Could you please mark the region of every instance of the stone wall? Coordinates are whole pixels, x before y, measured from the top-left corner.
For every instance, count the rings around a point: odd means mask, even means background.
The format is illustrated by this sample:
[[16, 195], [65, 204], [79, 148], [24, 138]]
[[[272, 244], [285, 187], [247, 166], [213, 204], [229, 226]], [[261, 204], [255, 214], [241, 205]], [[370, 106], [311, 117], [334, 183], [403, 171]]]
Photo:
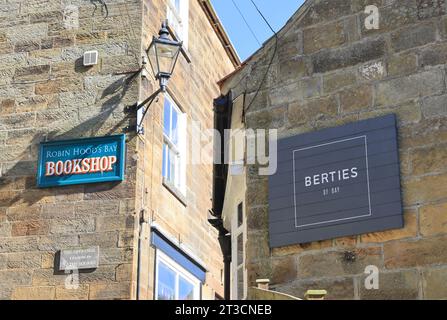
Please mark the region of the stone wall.
[[[309, 0], [279, 33], [277, 51], [274, 37], [248, 61], [244, 68], [223, 83], [221, 90], [225, 93], [232, 89], [234, 98], [246, 90], [247, 98], [246, 124], [248, 128], [277, 128], [281, 138], [390, 113], [397, 113], [405, 225], [405, 229], [354, 236], [270, 250], [268, 243], [268, 179], [257, 175], [256, 168], [248, 167], [246, 200], [248, 227], [246, 258], [249, 281], [248, 286], [253, 286], [256, 279], [269, 277], [272, 289], [300, 297], [309, 289], [327, 289], [329, 299], [414, 299], [447, 298], [447, 244], [447, 168], [444, 163], [447, 156], [447, 90], [446, 86], [447, 38], [447, 3], [443, 0], [428, 1], [424, 0]], [[366, 290], [364, 269], [367, 265], [376, 265], [380, 271], [380, 290]], [[363, 22], [367, 16], [364, 12], [366, 5], [375, 5], [379, 8], [380, 25], [378, 30], [368, 30]], [[274, 58], [266, 80], [262, 81], [274, 53]]]
[[[143, 53], [166, 17], [166, 1], [119, 0], [107, 1], [107, 11], [96, 1], [72, 0], [0, 0], [0, 299], [136, 299], [138, 226], [141, 209], [146, 209], [147, 217], [166, 228], [170, 235], [193, 249], [193, 253], [202, 259], [209, 271], [203, 296], [214, 297], [215, 291], [222, 296], [221, 272], [222, 260], [216, 234], [206, 219], [211, 203], [212, 164], [188, 167], [186, 208], [162, 186], [161, 173], [162, 113], [163, 99], [154, 104], [145, 121], [146, 135], [139, 137], [128, 131], [125, 183], [107, 183], [43, 189], [36, 188], [36, 170], [39, 143], [45, 141], [120, 134], [136, 123], [134, 115], [124, 112], [124, 108], [152, 94], [158, 86], [149, 73], [148, 79], [123, 73], [138, 70]], [[170, 88], [191, 120], [199, 121], [204, 128], [212, 128], [212, 101], [219, 91], [216, 82], [234, 69], [197, 0], [190, 0], [189, 63], [181, 56]], [[76, 290], [68, 290], [66, 286], [67, 274], [55, 272], [55, 254], [59, 249], [96, 246], [100, 249], [99, 269], [79, 275], [80, 287]], [[149, 247], [149, 228], [144, 228], [140, 298], [152, 298], [153, 283], [154, 249]], [[82, 67], [82, 55], [85, 50], [99, 50], [99, 64], [92, 67]]]
[[[163, 185], [161, 165], [162, 161], [163, 129], [163, 108], [164, 98], [160, 96], [159, 101], [153, 104], [145, 119], [145, 135], [139, 139], [138, 150], [138, 157], [146, 159], [139, 163], [139, 170], [144, 173], [137, 183], [137, 189], [146, 194], [141, 204], [149, 214], [151, 223], [155, 223], [192, 252], [208, 269], [206, 283], [202, 290], [203, 299], [214, 299], [216, 294], [223, 297], [223, 284], [222, 280], [223, 258], [217, 239], [217, 231], [207, 222], [208, 211], [211, 207], [212, 189], [212, 162], [192, 164], [193, 146], [200, 145], [202, 156], [211, 160], [212, 150], [212, 139], [207, 138], [206, 130], [213, 128], [213, 99], [220, 94], [217, 82], [227, 74], [233, 71], [234, 67], [229, 59], [198, 1], [189, 0], [189, 44], [184, 55], [180, 55], [173, 78], [169, 81], [169, 94], [187, 116], [187, 145], [186, 196], [183, 203]], [[166, 1], [144, 1], [143, 46], [149, 44], [153, 35], [158, 32], [159, 26], [151, 23], [152, 19], [160, 21], [165, 18]], [[143, 277], [142, 297], [152, 299], [154, 290], [154, 249], [149, 247], [145, 242], [143, 270], [149, 270]], [[159, 84], [144, 80], [142, 84], [142, 99], [150, 95]], [[193, 125], [198, 126], [202, 132], [203, 141], [193, 140]], [[144, 234], [147, 240], [148, 233]]]
[[[39, 142], [116, 134], [123, 133], [125, 127], [135, 121], [123, 112], [123, 107], [138, 100], [139, 78], [130, 81], [129, 75], [118, 75], [114, 73], [137, 69], [139, 65], [141, 36], [141, 1], [108, 1], [108, 16], [90, 1], [64, 0], [15, 0], [0, 2], [0, 167], [0, 299], [130, 299], [130, 276], [134, 245], [128, 239], [134, 228], [136, 170], [134, 166], [135, 139], [129, 134], [127, 141], [127, 161], [125, 182], [118, 184], [81, 185], [69, 187], [38, 189], [36, 185], [36, 172]], [[67, 274], [54, 271], [54, 255], [61, 248], [100, 246], [100, 267], [93, 272], [79, 274], [79, 289], [69, 291], [65, 285]], [[91, 67], [83, 67], [82, 56], [85, 50], [99, 50], [99, 64]]]

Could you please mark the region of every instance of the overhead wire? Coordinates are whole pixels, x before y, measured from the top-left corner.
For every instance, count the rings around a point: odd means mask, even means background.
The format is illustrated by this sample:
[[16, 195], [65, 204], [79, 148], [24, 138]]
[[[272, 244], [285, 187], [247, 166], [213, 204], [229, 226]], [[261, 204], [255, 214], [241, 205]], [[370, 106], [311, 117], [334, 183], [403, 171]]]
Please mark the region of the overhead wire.
[[250, 25], [246, 19], [244, 15], [234, 0], [232, 0], [232, 2], [236, 9], [239, 13], [249, 30], [260, 46], [261, 46], [261, 43], [254, 32]]
[[261, 89], [265, 82], [275, 59], [278, 48], [278, 36], [277, 32], [273, 29], [271, 25], [253, 0], [250, 0], [256, 10], [270, 29], [274, 34], [275, 38], [275, 47], [271, 59], [269, 63], [266, 71], [257, 90], [256, 91], [254, 97], [243, 111], [245, 117], [246, 112], [248, 111], [255, 101]]

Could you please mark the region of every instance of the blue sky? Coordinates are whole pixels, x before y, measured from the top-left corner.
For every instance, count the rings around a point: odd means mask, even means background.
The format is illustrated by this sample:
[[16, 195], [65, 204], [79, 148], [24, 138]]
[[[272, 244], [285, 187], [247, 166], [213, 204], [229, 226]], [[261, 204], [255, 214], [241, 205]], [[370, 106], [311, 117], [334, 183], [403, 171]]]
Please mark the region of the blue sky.
[[[257, 12], [250, 0], [211, 0], [214, 7], [241, 59], [243, 61], [247, 58], [259, 48], [265, 40], [272, 36], [272, 33], [261, 17]], [[302, 4], [304, 0], [253, 0], [272, 26], [275, 31], [279, 30]], [[254, 36], [250, 30], [236, 7], [233, 3], [234, 1], [252, 30], [254, 34]]]

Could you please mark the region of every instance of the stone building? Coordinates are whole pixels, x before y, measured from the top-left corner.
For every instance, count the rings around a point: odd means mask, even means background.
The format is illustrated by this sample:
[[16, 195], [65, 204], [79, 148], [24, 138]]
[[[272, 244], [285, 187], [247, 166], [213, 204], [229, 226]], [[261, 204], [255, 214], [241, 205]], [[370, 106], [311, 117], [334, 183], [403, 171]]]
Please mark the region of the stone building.
[[[208, 210], [211, 206], [212, 164], [193, 164], [186, 159], [191, 156], [186, 146], [192, 138], [192, 122], [204, 128], [213, 128], [212, 100], [219, 94], [218, 80], [233, 70], [239, 61], [209, 2], [205, 0], [122, 0], [100, 1], [74, 0], [15, 0], [0, 2], [0, 299], [149, 299], [172, 298], [212, 299], [223, 296], [222, 275], [222, 259], [216, 231], [207, 221]], [[126, 133], [125, 173], [123, 181], [38, 188], [36, 181], [40, 143], [94, 137], [110, 137]], [[158, 82], [154, 80], [151, 72], [142, 70], [143, 58], [153, 36], [157, 36], [162, 21], [167, 20], [172, 38], [183, 41], [183, 48], [166, 94], [160, 96], [150, 107], [144, 120], [144, 134], [136, 134], [136, 112], [125, 109], [150, 96], [158, 88]], [[66, 250], [86, 250], [94, 248], [100, 255], [91, 257], [98, 265], [88, 269], [60, 270], [61, 257]], [[182, 149], [175, 153], [175, 161], [165, 155], [173, 147], [166, 142], [176, 134], [183, 140]], [[85, 67], [83, 53], [92, 50], [98, 51], [98, 63]], [[175, 176], [164, 168], [174, 163], [178, 169]]]
[[[246, 153], [233, 153], [229, 165], [216, 165], [214, 215], [223, 220], [223, 226], [231, 232], [232, 256], [231, 298], [244, 298], [257, 279], [269, 279], [272, 290], [300, 297], [309, 289], [326, 289], [330, 299], [447, 299], [447, 166], [447, 97], [446, 78], [447, 48], [447, 5], [445, 0], [307, 0], [284, 27], [238, 69], [221, 80], [221, 97], [215, 100], [217, 129], [277, 129], [279, 158], [281, 154], [281, 143], [300, 143], [300, 139], [308, 139], [370, 124], [375, 120], [361, 121], [395, 114], [397, 137], [391, 144], [398, 147], [397, 171], [400, 177], [393, 193], [403, 217], [403, 225], [363, 232], [358, 227], [345, 229], [342, 236], [319, 236], [316, 231], [305, 236], [313, 241], [298, 240], [287, 245], [274, 245], [272, 238], [278, 212], [271, 185], [274, 176], [260, 175], [258, 169], [266, 164], [250, 163]], [[327, 183], [328, 175], [323, 173], [310, 181]], [[372, 215], [387, 215], [386, 210], [376, 210], [373, 206]], [[344, 192], [344, 184], [332, 192]], [[293, 216], [293, 205], [285, 213]], [[306, 231], [294, 231], [297, 238]], [[349, 224], [334, 224], [334, 231], [341, 226]], [[278, 171], [284, 164], [278, 158]], [[391, 121], [389, 116], [376, 121]], [[375, 283], [376, 275], [377, 287], [366, 285]], [[282, 176], [288, 181], [293, 178]]]

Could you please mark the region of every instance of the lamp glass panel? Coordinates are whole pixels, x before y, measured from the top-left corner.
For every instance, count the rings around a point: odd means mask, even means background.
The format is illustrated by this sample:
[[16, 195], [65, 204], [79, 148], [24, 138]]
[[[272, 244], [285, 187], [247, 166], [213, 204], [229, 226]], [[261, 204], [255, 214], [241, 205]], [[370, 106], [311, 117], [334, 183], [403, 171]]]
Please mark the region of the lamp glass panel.
[[173, 68], [177, 59], [179, 53], [180, 47], [176, 45], [172, 44], [160, 43], [156, 43], [156, 48], [158, 56], [159, 68], [158, 72], [168, 74], [172, 74]]
[[156, 53], [156, 44], [153, 42], [150, 46], [148, 50], [148, 56], [149, 60], [154, 76], [157, 77], [159, 70]]

